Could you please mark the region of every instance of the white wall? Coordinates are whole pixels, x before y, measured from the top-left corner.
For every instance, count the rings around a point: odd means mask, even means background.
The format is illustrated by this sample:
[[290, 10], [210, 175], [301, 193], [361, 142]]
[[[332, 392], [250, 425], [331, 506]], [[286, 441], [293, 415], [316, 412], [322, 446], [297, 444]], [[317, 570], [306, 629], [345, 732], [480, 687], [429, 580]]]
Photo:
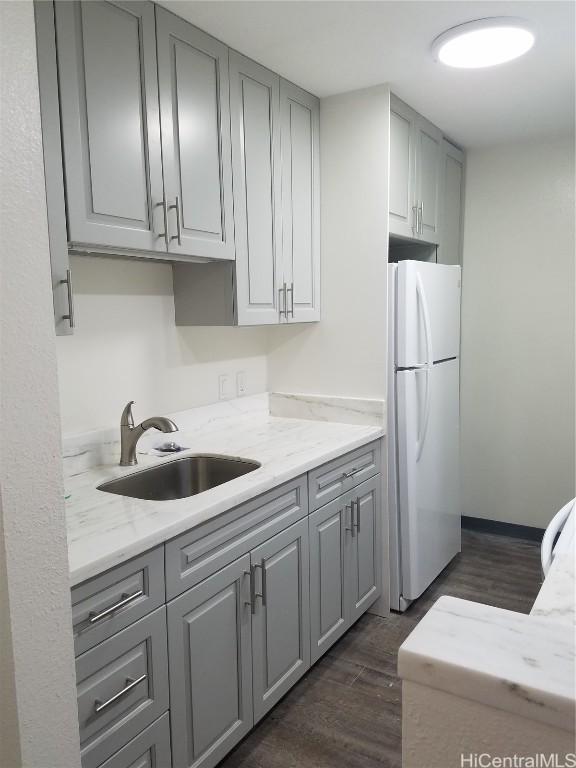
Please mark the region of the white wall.
[[80, 765], [66, 535], [64, 516], [57, 381], [39, 109], [33, 8], [31, 2], [1, 2], [0, 7], [0, 68], [2, 75], [0, 130], [0, 483], [0, 643], [0, 762], [3, 768], [23, 766], [30, 768], [73, 768]]
[[280, 328], [270, 333], [269, 378], [270, 390], [376, 398], [386, 398], [386, 303], [388, 228], [388, 185], [387, 178], [388, 156], [389, 92], [387, 87], [379, 86], [321, 100], [321, 267], [322, 271], [321, 300], [322, 323]]
[[517, 144], [469, 151], [467, 157], [466, 203], [463, 264], [462, 378], [463, 515], [544, 527], [558, 508], [574, 495], [575, 452], [574, 447], [574, 310], [575, 292], [574, 139]]
[[136, 420], [218, 401], [218, 376], [228, 373], [234, 397], [237, 371], [246, 371], [247, 394], [262, 392], [267, 389], [266, 328], [177, 328], [174, 323], [174, 309], [171, 266], [166, 264], [110, 258], [77, 256], [72, 258], [77, 326], [73, 336], [58, 337], [57, 342], [62, 425], [64, 434], [118, 425], [122, 409], [128, 400], [135, 400], [134, 412]]

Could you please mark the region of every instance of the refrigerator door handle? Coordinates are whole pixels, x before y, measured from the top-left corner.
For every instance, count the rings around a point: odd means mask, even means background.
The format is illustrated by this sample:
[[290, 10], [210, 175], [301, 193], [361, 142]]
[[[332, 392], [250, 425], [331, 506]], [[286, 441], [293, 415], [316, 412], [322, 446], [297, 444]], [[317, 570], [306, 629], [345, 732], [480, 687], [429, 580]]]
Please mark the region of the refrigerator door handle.
[[431, 393], [430, 388], [430, 371], [433, 364], [432, 341], [430, 318], [425, 293], [420, 275], [417, 272], [416, 279], [416, 287], [417, 299], [421, 306], [424, 322], [424, 327], [426, 346], [426, 365], [419, 371], [424, 371], [426, 375], [425, 388], [425, 397], [424, 412], [422, 420], [422, 426], [417, 439], [416, 452], [416, 462], [420, 459], [425, 441], [429, 421]]

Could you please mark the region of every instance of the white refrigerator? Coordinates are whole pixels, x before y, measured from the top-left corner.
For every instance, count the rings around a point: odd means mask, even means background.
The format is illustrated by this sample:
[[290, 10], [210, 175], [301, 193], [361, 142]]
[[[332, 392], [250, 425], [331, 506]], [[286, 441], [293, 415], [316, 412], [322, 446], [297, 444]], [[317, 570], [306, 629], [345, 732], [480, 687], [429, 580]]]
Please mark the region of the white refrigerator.
[[461, 511], [459, 498], [460, 482], [459, 451], [459, 368], [461, 267], [406, 260], [389, 266], [389, 342], [388, 485], [390, 520], [390, 592], [392, 609], [403, 611], [421, 594], [460, 550]]

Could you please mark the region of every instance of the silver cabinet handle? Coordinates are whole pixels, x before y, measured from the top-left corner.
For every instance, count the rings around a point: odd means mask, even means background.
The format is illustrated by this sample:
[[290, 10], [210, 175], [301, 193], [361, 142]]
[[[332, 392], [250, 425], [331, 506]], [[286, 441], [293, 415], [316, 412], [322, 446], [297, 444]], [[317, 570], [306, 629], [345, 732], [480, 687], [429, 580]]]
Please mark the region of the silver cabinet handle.
[[166, 247], [168, 250], [170, 239], [169, 235], [168, 214], [168, 208], [165, 198], [161, 202], [157, 203], [156, 207], [162, 207], [163, 211], [164, 231], [158, 234], [158, 238], [164, 238]]
[[139, 590], [131, 595], [124, 593], [120, 601], [99, 613], [91, 612], [89, 615], [89, 622], [93, 624], [107, 617], [116, 611], [124, 607], [144, 594], [143, 590]]
[[114, 695], [104, 703], [97, 699], [94, 701], [94, 708], [96, 713], [99, 713], [128, 693], [136, 686], [147, 678], [147, 674], [142, 674], [138, 679], [126, 678], [125, 687]]
[[346, 471], [343, 473], [343, 477], [348, 478], [354, 477], [357, 473], [361, 471], [362, 468], [354, 468], [350, 471]]
[[[254, 598], [252, 608], [252, 613], [255, 613], [256, 607], [256, 598], [260, 597], [262, 600], [262, 605], [265, 606], [266, 604], [266, 582], [265, 569], [264, 564], [257, 563], [252, 566], [253, 574], [252, 578], [254, 586], [253, 589], [253, 594], [252, 592]], [[262, 591], [258, 593], [255, 588], [255, 573], [256, 569], [261, 569], [261, 577]]]
[[419, 204], [420, 212], [420, 218], [419, 216], [420, 222], [420, 226], [419, 233], [423, 235], [423, 209], [424, 211], [423, 205], [423, 201], [420, 201], [420, 206]]
[[182, 244], [182, 232], [181, 221], [180, 200], [179, 196], [175, 196], [175, 204], [169, 206], [170, 210], [176, 210], [176, 219], [177, 235], [170, 237], [170, 241], [177, 240], [179, 246], [183, 245]]
[[253, 595], [253, 585], [252, 568], [248, 571], [244, 571], [244, 576], [248, 576], [249, 580], [249, 599], [244, 601], [244, 606], [250, 606], [252, 610], [254, 604]]
[[358, 496], [355, 501], [356, 505], [356, 529], [358, 534], [359, 534], [361, 529], [360, 514], [361, 509], [360, 504], [360, 500]]
[[279, 315], [281, 318], [283, 314], [286, 320], [288, 316], [287, 311], [287, 284], [284, 282], [282, 287], [278, 289], [279, 291]]
[[[353, 518], [353, 505], [352, 503], [349, 505], [345, 505], [345, 531], [347, 531], [354, 535], [353, 531], [354, 527]], [[348, 526], [347, 513], [350, 509], [350, 527]]]
[[68, 314], [63, 315], [62, 319], [69, 321], [70, 328], [75, 328], [74, 306], [73, 301], [73, 291], [71, 270], [69, 267], [66, 271], [66, 279], [61, 280], [61, 284], [66, 284], [67, 288]]
[[418, 234], [419, 214], [419, 207], [417, 203], [412, 207], [413, 217], [413, 224], [412, 226], [413, 234]]
[[[292, 281], [289, 288], [285, 289], [286, 297], [289, 292], [291, 297], [290, 306], [290, 310], [286, 310], [286, 316], [287, 318], [289, 313], [291, 317], [294, 318], [294, 284]], [[285, 307], [287, 304], [287, 297], [286, 299]]]

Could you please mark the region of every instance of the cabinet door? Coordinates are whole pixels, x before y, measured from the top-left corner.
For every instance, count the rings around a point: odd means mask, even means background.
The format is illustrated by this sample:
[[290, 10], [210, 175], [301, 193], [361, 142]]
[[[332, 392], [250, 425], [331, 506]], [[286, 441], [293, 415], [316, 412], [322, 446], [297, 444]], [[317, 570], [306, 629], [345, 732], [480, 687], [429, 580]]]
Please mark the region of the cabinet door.
[[277, 75], [235, 52], [230, 51], [230, 91], [234, 193], [236, 259], [237, 320], [239, 325], [260, 324], [275, 324], [279, 322], [278, 290], [280, 281], [281, 225], [280, 144], [279, 96], [280, 80]]
[[416, 237], [415, 187], [414, 183], [415, 165], [416, 124], [417, 114], [400, 100], [392, 96], [390, 111], [390, 155], [389, 178], [389, 222], [390, 234], [410, 238]]
[[228, 259], [234, 259], [234, 232], [233, 221], [228, 66], [228, 50], [226, 46], [164, 9], [156, 6], [159, 86], [160, 99], [162, 151], [169, 237], [169, 250], [172, 255]]
[[381, 591], [380, 571], [382, 566], [381, 559], [380, 533], [381, 509], [381, 476], [377, 475], [358, 486], [354, 491], [347, 495], [347, 499], [352, 502], [352, 529], [350, 541], [350, 556], [349, 560], [350, 574], [348, 581], [350, 588], [350, 600], [351, 622], [355, 622], [379, 596]]
[[317, 510], [309, 516], [310, 559], [310, 570], [311, 662], [314, 663], [346, 630], [350, 625], [349, 596], [347, 578], [349, 549], [348, 540], [351, 534], [350, 507], [346, 505], [346, 496], [341, 496]]
[[463, 152], [447, 141], [443, 139], [442, 146], [440, 201], [440, 240], [438, 250], [438, 263], [457, 265], [461, 263], [463, 205], [464, 163], [464, 156]]
[[154, 6], [145, 2], [56, 2], [57, 47], [69, 241], [76, 245], [97, 245], [112, 249], [164, 251], [162, 206], [163, 192], [158, 103]]
[[302, 519], [251, 552], [254, 599], [252, 623], [254, 720], [259, 720], [294, 684], [310, 666], [310, 642], [308, 520]]
[[316, 321], [320, 319], [320, 223], [319, 200], [320, 190], [319, 167], [319, 99], [282, 79], [280, 88], [282, 175], [283, 238], [283, 281], [286, 285], [281, 309], [286, 319], [297, 322]]
[[439, 243], [439, 199], [442, 133], [435, 126], [418, 116], [416, 127], [416, 199], [420, 209], [419, 239], [432, 243]]
[[252, 728], [252, 701], [251, 619], [249, 590], [250, 574], [250, 557], [248, 553], [168, 604], [168, 637], [173, 768], [187, 768], [192, 766], [213, 767]]

